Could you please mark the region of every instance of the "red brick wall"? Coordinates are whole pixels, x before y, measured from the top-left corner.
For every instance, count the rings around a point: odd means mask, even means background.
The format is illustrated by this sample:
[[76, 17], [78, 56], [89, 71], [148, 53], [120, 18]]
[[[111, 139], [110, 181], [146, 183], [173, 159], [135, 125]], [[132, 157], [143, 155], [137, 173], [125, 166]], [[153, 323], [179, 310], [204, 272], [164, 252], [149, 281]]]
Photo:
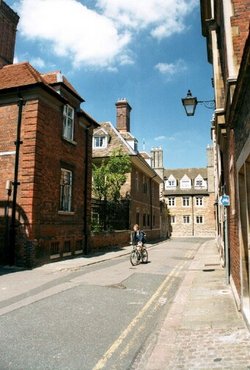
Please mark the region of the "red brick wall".
[[231, 22], [233, 29], [233, 41], [234, 51], [237, 58], [237, 63], [240, 64], [245, 44], [249, 31], [250, 9], [250, 4], [249, 0], [232, 0], [234, 12], [234, 14], [231, 20]]
[[8, 63], [13, 63], [14, 52], [16, 33], [16, 27], [18, 20], [18, 18], [6, 4], [0, 1], [0, 67]]
[[[84, 179], [86, 162], [85, 158], [86, 132], [80, 125], [77, 117], [75, 121], [75, 144], [69, 143], [62, 138], [62, 126], [63, 122], [62, 113], [63, 105], [55, 101], [49, 101], [49, 96], [47, 100], [29, 100], [24, 107], [22, 121], [21, 139], [23, 143], [20, 150], [20, 158], [18, 195], [17, 199], [18, 207], [22, 208], [23, 215], [20, 221], [21, 225], [19, 229], [21, 236], [17, 241], [18, 261], [22, 262], [25, 253], [23, 243], [27, 240], [34, 241], [35, 250], [32, 257], [36, 262], [50, 259], [50, 241], [59, 243], [60, 256], [62, 256], [64, 241], [71, 241], [70, 251], [79, 250], [79, 241], [84, 239], [84, 217], [90, 218], [91, 174], [92, 134], [91, 130], [88, 146], [88, 184], [87, 193], [88, 203], [87, 207], [88, 211], [87, 215], [84, 214], [85, 183]], [[13, 143], [16, 135], [17, 106], [0, 107], [1, 124], [0, 129], [0, 151], [15, 150]], [[73, 185], [72, 214], [59, 214], [60, 182], [61, 167], [68, 167], [73, 173]], [[5, 183], [7, 179], [13, 180], [13, 172], [14, 156], [0, 156], [0, 200], [5, 198]]]

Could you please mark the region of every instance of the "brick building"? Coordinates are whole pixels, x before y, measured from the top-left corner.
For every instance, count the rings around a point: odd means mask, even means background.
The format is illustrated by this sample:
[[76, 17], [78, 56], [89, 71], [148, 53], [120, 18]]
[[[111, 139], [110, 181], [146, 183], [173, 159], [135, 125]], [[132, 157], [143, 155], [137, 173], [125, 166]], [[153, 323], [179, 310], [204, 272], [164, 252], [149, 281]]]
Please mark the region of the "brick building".
[[[90, 213], [91, 185], [92, 129], [99, 125], [79, 107], [83, 100], [63, 75], [59, 72], [41, 74], [28, 63], [21, 63], [3, 66], [0, 70], [0, 193], [1, 247], [0, 262], [10, 261], [19, 264], [31, 265], [52, 259], [70, 256], [81, 253], [87, 252], [87, 242]], [[10, 189], [13, 182], [13, 197], [7, 195], [6, 186]], [[19, 165], [16, 174], [15, 167], [19, 150]], [[20, 127], [20, 141], [18, 137], [18, 127]], [[15, 206], [14, 215], [14, 224], [12, 217]], [[16, 188], [16, 201], [14, 198]]]
[[214, 199], [214, 177], [213, 154], [213, 148], [207, 147], [208, 165], [206, 168], [163, 169], [163, 150], [160, 148], [153, 148], [151, 153], [153, 160], [153, 166], [159, 174], [163, 177], [164, 181], [162, 192], [162, 196], [168, 206], [170, 215], [171, 229], [171, 234], [173, 237], [178, 236], [190, 236], [215, 237]]
[[0, 66], [13, 63], [15, 44], [16, 33], [17, 25], [19, 20], [19, 16], [2, 0], [0, 0]]
[[97, 164], [101, 160], [109, 157], [114, 149], [120, 148], [122, 153], [130, 155], [131, 162], [131, 171], [127, 175], [127, 180], [121, 189], [121, 199], [129, 199], [129, 210], [126, 224], [128, 229], [132, 228], [133, 224], [138, 223], [147, 232], [148, 238], [159, 238], [161, 236], [161, 213], [159, 195], [159, 186], [162, 181], [150, 165], [150, 157], [145, 153], [139, 154], [137, 147], [137, 139], [130, 133], [130, 114], [131, 108], [126, 99], [120, 100], [116, 103], [117, 122], [115, 127], [109, 122], [100, 123], [100, 128], [94, 130], [93, 139], [93, 162]]
[[[208, 60], [213, 66], [216, 108], [212, 126], [216, 151], [216, 196], [218, 205], [217, 214], [217, 235], [219, 248], [225, 260], [228, 278], [234, 293], [237, 304], [250, 325], [250, 273], [249, 269], [250, 263], [250, 254], [249, 250], [250, 242], [249, 232], [250, 228], [250, 209], [249, 205], [250, 193], [250, 186], [249, 182], [250, 174], [249, 168], [250, 156], [250, 68], [250, 45], [249, 34], [250, 0], [207, 1], [201, 0], [202, 35], [207, 39]], [[230, 194], [230, 205], [226, 211], [219, 203], [219, 197], [224, 193]]]

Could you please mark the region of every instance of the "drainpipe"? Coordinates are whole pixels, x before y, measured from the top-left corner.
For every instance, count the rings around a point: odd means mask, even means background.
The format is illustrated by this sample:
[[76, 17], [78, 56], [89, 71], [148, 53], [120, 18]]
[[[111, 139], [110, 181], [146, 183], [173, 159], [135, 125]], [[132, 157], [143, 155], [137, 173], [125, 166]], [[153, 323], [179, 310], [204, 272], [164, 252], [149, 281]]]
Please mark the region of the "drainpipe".
[[15, 219], [16, 213], [16, 208], [17, 194], [18, 186], [21, 184], [18, 181], [19, 160], [20, 148], [20, 144], [21, 146], [22, 142], [20, 139], [21, 135], [21, 131], [22, 115], [23, 107], [25, 104], [23, 98], [19, 98], [19, 100], [17, 104], [18, 106], [18, 113], [17, 130], [17, 134], [15, 144], [16, 148], [15, 161], [14, 173], [13, 190], [12, 210], [10, 227], [9, 250], [9, 261], [8, 261], [10, 265], [14, 265], [15, 263], [15, 253], [16, 233], [15, 225], [16, 221]]
[[194, 236], [194, 220], [195, 222], [194, 217], [194, 197], [192, 194], [191, 198], [192, 204], [192, 236]]
[[88, 208], [88, 180], [89, 160], [89, 153], [88, 149], [89, 143], [89, 127], [85, 127], [85, 163], [84, 182], [84, 226], [84, 254], [88, 254], [89, 250], [88, 245], [88, 224], [87, 220]]

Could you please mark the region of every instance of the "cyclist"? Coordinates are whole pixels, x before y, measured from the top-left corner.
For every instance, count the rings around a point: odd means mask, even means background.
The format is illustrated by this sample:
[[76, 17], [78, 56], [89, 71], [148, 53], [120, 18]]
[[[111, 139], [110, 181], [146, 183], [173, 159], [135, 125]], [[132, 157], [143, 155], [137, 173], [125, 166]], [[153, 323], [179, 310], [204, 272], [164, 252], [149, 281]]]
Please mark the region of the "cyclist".
[[131, 234], [131, 244], [133, 245], [137, 245], [138, 242], [141, 242], [143, 245], [145, 242], [145, 234], [140, 228], [138, 224], [136, 224], [133, 226], [133, 230]]

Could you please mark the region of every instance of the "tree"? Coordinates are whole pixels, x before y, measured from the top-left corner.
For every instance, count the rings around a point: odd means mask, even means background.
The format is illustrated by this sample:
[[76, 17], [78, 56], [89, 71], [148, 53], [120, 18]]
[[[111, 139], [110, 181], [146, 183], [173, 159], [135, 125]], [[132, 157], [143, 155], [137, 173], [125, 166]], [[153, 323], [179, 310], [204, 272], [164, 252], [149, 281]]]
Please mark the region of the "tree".
[[118, 201], [120, 198], [120, 191], [122, 186], [126, 181], [126, 174], [130, 171], [131, 165], [130, 159], [129, 155], [122, 153], [121, 149], [115, 149], [109, 158], [106, 162], [103, 160], [100, 166], [93, 164], [93, 189], [95, 196], [101, 200]]
[[103, 160], [100, 166], [93, 164], [93, 193], [99, 200], [103, 202], [102, 212], [100, 212], [101, 222], [103, 225], [104, 230], [106, 231], [109, 219], [109, 214], [113, 208], [115, 203], [117, 203], [121, 198], [120, 191], [122, 186], [126, 181], [126, 174], [131, 170], [131, 164], [129, 155], [122, 153], [121, 149], [115, 149], [112, 153], [108, 160]]

